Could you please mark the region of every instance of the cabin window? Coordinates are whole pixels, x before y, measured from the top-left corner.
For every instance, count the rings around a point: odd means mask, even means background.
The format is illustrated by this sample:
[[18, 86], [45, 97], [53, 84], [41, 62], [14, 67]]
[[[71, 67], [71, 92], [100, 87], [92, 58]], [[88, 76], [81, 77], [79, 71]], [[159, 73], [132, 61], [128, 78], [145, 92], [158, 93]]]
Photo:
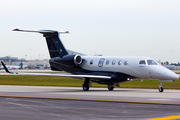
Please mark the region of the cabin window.
[[102, 58], [99, 60], [98, 66], [101, 67], [102, 67], [105, 60], [106, 59]]
[[110, 61], [108, 59], [106, 62], [106, 65], [108, 65]]
[[146, 65], [146, 64], [145, 60], [142, 60], [138, 63], [140, 64], [142, 64]]
[[118, 65], [121, 65], [122, 64], [121, 59], [118, 63]]
[[153, 60], [147, 60], [148, 65], [159, 65]]
[[124, 65], [128, 65], [128, 61], [126, 61], [125, 60]]
[[112, 62], [112, 65], [115, 65], [116, 61], [114, 59]]
[[90, 62], [91, 66], [93, 64], [93, 60], [91, 60]]

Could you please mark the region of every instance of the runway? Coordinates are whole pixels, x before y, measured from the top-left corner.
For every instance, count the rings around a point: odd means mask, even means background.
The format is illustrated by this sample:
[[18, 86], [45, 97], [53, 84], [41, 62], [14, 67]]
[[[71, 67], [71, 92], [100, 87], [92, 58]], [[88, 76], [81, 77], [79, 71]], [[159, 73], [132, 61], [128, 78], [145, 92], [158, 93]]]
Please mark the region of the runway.
[[117, 88], [113, 91], [109, 91], [105, 88], [91, 88], [90, 91], [84, 91], [79, 87], [54, 87], [32, 86], [20, 86], [0, 85], [0, 119], [11, 119], [15, 120], [24, 119], [28, 120], [37, 119], [42, 119], [46, 120], [51, 119], [57, 119], [80, 120], [87, 120], [91, 119], [102, 120], [109, 120], [107, 119], [117, 120], [121, 119], [122, 120], [141, 120], [157, 118], [180, 115], [180, 90], [166, 90], [162, 93], [159, 93], [158, 90], [150, 89], [133, 89]]

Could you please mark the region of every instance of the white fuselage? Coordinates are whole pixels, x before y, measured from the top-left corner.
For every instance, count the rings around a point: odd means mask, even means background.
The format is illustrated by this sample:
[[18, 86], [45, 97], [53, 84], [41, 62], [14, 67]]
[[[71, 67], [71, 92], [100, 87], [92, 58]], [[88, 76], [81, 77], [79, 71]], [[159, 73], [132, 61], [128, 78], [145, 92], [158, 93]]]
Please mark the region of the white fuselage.
[[[82, 56], [83, 61], [84, 60], [82, 65], [81, 66], [83, 69], [93, 71], [102, 71], [106, 72], [110, 71], [111, 72], [115, 72], [127, 74], [133, 76], [137, 78], [144, 79], [149, 79], [168, 80], [175, 80], [179, 79], [179, 76], [170, 70], [160, 65], [151, 58], [147, 57], [143, 57], [125, 56], [116, 56], [118, 57], [110, 56]], [[100, 61], [101, 59], [101, 63]]]

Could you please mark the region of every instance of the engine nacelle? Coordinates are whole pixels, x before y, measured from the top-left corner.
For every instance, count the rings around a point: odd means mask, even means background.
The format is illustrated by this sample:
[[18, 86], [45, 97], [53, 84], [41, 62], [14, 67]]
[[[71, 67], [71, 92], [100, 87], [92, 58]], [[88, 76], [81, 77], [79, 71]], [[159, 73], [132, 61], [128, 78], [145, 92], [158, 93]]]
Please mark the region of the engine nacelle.
[[82, 59], [80, 55], [75, 55], [74, 58], [74, 62], [76, 65], [80, 65], [82, 63]]
[[54, 61], [60, 64], [65, 66], [74, 67], [78, 66], [82, 63], [82, 59], [80, 55], [67, 55], [65, 56], [61, 57], [63, 58], [55, 58]]

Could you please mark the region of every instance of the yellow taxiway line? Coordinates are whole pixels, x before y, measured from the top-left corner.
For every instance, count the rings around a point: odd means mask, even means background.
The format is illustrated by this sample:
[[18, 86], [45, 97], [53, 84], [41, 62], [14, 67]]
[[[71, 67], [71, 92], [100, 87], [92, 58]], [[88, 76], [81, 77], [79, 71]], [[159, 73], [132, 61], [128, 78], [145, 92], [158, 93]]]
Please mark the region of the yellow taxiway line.
[[19, 98], [27, 98], [42, 99], [49, 99], [64, 100], [72, 100], [87, 101], [92, 101], [107, 102], [112, 102], [127, 103], [134, 103], [149, 104], [155, 104], [170, 105], [180, 105], [180, 103], [171, 103], [157, 102], [150, 102], [136, 101], [129, 101], [115, 100], [110, 100], [96, 99], [89, 99], [75, 98], [64, 98], [50, 97], [43, 97], [29, 96], [12, 96], [4, 95], [0, 95], [0, 97], [4, 97]]
[[169, 120], [180, 119], [180, 115], [176, 115], [178, 116], [171, 116], [159, 118], [147, 119], [148, 120]]

